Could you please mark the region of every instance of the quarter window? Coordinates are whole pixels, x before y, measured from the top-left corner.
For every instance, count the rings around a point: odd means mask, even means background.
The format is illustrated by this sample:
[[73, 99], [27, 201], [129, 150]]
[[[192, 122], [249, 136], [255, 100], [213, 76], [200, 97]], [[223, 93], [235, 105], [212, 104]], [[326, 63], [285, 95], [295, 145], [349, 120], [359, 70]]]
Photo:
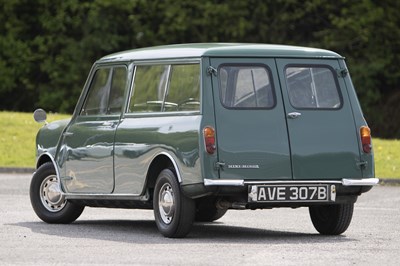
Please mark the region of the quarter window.
[[93, 77], [86, 100], [82, 109], [81, 115], [93, 115], [116, 114], [122, 113], [121, 112], [124, 101], [124, 97], [127, 80], [127, 71], [125, 67], [116, 67], [112, 68], [101, 68], [97, 69]]
[[199, 110], [200, 104], [199, 98], [200, 96], [200, 69], [198, 64], [192, 64], [190, 65], [172, 65], [171, 72], [171, 79], [164, 107], [164, 111], [194, 111]]
[[338, 87], [336, 78], [333, 72], [330, 68], [322, 66], [292, 66], [286, 68], [285, 74], [287, 83], [290, 102], [293, 107], [298, 108], [336, 109], [341, 107], [341, 96]]
[[221, 102], [226, 108], [245, 109], [262, 109], [271, 108], [276, 104], [271, 82], [270, 74], [267, 68], [263, 66], [241, 66], [236, 65], [232, 66], [229, 65], [220, 67], [219, 71], [220, 91]]
[[136, 66], [134, 85], [134, 93], [133, 98], [130, 103], [130, 110], [136, 112], [161, 112], [162, 108], [163, 101], [165, 94], [166, 85], [168, 77], [169, 67], [168, 65], [161, 65], [149, 66]]

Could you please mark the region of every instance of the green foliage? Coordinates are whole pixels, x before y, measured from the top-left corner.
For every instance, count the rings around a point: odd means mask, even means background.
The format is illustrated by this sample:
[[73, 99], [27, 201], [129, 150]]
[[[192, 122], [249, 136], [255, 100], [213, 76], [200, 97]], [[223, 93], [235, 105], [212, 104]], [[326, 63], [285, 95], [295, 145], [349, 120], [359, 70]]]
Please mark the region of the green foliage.
[[81, 0], [56, 1], [44, 0], [0, 0], [0, 97], [0, 110], [12, 110], [31, 111], [37, 107], [59, 112], [72, 112], [79, 96], [90, 68], [94, 61], [104, 55], [121, 50], [164, 44], [198, 42], [252, 42], [302, 45], [331, 49], [346, 57], [366, 117], [376, 134], [385, 137], [400, 137], [400, 124], [392, 121], [392, 116], [399, 121], [398, 112], [390, 114], [391, 110], [398, 110], [396, 102], [391, 99], [399, 94], [400, 67], [398, 63], [400, 58], [400, 17], [397, 13], [400, 8], [400, 1], [394, 0], [379, 1], [367, 0], [354, 1], [346, 0], [331, 1], [327, 0], [298, 1], [294, 0], [232, 0], [228, 1], [216, 0], [195, 1], [191, 0]]

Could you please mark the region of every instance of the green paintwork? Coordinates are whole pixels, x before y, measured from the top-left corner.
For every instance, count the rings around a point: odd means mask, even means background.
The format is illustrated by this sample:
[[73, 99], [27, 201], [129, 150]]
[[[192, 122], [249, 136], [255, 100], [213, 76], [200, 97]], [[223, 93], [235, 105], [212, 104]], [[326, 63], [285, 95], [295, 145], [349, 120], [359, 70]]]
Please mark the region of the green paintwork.
[[37, 158], [39, 158], [42, 154], [48, 152], [51, 156], [55, 157], [57, 147], [61, 134], [70, 121], [70, 119], [62, 119], [64, 120], [55, 121], [51, 123], [45, 125], [41, 128], [37, 134], [36, 139]]
[[[363, 178], [374, 177], [373, 154], [364, 154], [360, 147], [359, 128], [366, 125], [349, 75], [338, 78], [344, 105], [338, 110], [297, 110], [289, 104], [283, 70], [287, 64], [324, 64], [336, 69], [346, 68], [342, 57], [331, 51], [301, 47], [254, 44], [215, 44], [209, 43], [165, 46], [133, 50], [105, 56], [96, 62], [90, 73], [72, 119], [52, 123], [43, 127], [37, 135], [38, 157], [47, 153], [54, 158], [61, 178], [64, 192], [73, 193], [93, 193], [142, 196], [146, 194], [146, 185], [151, 182], [148, 175], [154, 161], [162, 158], [170, 161], [175, 168], [184, 191], [191, 197], [198, 197], [210, 193], [215, 189], [203, 187], [203, 179], [288, 180], [328, 180], [339, 180], [343, 178]], [[127, 111], [135, 63], [192, 63], [200, 61], [201, 73], [201, 112], [185, 112], [126, 114], [96, 117], [79, 115], [93, 74], [98, 65], [123, 64], [128, 66], [127, 92], [123, 110]], [[221, 105], [218, 75], [206, 72], [210, 65], [217, 69], [222, 63], [255, 63], [267, 66], [272, 76], [277, 105], [267, 110], [230, 110]], [[217, 151], [211, 155], [205, 152], [202, 130], [206, 126], [215, 127], [217, 134]], [[288, 112], [302, 112], [301, 118], [287, 119]], [[368, 162], [362, 170], [357, 165], [362, 161]], [[216, 162], [225, 163], [225, 167], [217, 169]], [[259, 167], [234, 167], [239, 165]], [[73, 135], [63, 135], [64, 131]]]
[[[212, 76], [216, 117], [216, 128], [218, 139], [218, 150], [219, 160], [226, 165], [220, 170], [220, 179], [234, 179], [269, 180], [273, 179], [282, 180], [292, 179], [290, 160], [290, 152], [283, 104], [281, 94], [276, 95], [276, 103], [275, 107], [270, 109], [242, 110], [234, 110], [225, 108], [221, 103], [219, 89], [219, 81], [217, 77]], [[217, 69], [222, 64], [258, 64], [267, 67], [271, 73], [275, 84], [272, 87], [279, 90], [279, 84], [274, 59], [246, 58], [235, 59], [233, 58], [211, 58], [210, 62], [213, 67]]]
[[114, 137], [117, 125], [119, 121], [120, 116], [103, 116], [99, 118], [90, 116], [80, 116], [66, 129], [66, 134], [72, 134], [63, 137], [62, 145], [57, 157], [57, 161], [60, 168], [61, 178], [64, 187], [67, 192], [87, 193], [111, 193], [114, 187], [113, 166], [113, 157]]
[[287, 119], [288, 130], [291, 148], [293, 179], [328, 179], [339, 180], [343, 178], [362, 178], [361, 170], [357, 165], [360, 161], [360, 149], [358, 143], [358, 138], [351, 107], [344, 81], [342, 77], [336, 78], [339, 84], [339, 88], [342, 96], [343, 106], [336, 110], [300, 110], [295, 108], [290, 104], [287, 91], [287, 86], [284, 71], [285, 66], [292, 64], [310, 64], [330, 66], [334, 70], [339, 68], [339, 64], [337, 59], [328, 60], [324, 59], [277, 59], [280, 80], [282, 87], [282, 93], [285, 104], [286, 113], [295, 112], [300, 112], [301, 116], [295, 119]]

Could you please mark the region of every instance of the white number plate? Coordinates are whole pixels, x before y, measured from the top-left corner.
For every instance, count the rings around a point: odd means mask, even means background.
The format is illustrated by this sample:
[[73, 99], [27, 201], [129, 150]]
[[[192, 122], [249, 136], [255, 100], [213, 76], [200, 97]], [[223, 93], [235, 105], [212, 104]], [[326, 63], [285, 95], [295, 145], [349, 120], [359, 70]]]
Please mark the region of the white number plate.
[[335, 201], [336, 195], [336, 189], [335, 185], [326, 185], [316, 184], [314, 185], [250, 185], [249, 188], [248, 198], [249, 202], [322, 202]]

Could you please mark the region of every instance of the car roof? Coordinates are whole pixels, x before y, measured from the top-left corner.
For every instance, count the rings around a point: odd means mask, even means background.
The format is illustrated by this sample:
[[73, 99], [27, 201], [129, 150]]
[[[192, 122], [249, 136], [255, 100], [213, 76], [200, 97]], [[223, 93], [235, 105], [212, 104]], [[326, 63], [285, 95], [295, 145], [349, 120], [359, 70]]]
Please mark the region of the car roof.
[[328, 50], [313, 48], [296, 46], [264, 44], [238, 43], [194, 43], [190, 44], [181, 44], [158, 46], [129, 50], [112, 54], [105, 56], [98, 60], [98, 62], [123, 61], [148, 60], [168, 59], [187, 58], [214, 57], [270, 57], [293, 58], [343, 58], [338, 54]]

